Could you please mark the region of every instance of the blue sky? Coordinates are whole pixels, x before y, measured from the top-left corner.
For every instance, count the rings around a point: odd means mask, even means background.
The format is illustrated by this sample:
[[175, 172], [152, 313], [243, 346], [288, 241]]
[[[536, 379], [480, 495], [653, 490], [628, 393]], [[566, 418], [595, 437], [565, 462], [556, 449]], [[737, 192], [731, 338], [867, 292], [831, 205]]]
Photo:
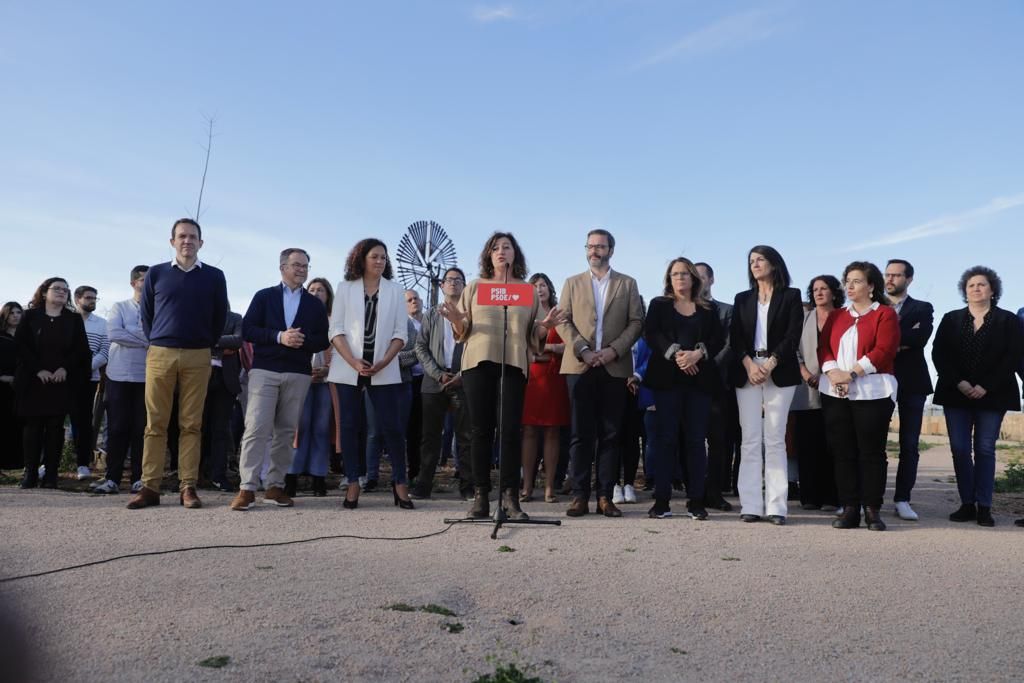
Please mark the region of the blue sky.
[[1021, 227], [1024, 217], [1024, 4], [1015, 1], [874, 3], [625, 1], [292, 3], [214, 2], [8, 2], [0, 6], [0, 141], [0, 227], [5, 247], [0, 273], [0, 298], [25, 301], [42, 278], [55, 274], [100, 288], [100, 311], [128, 294], [130, 266], [170, 259], [168, 232], [173, 219], [193, 212], [203, 161], [204, 114], [216, 117], [216, 131], [201, 223], [206, 241], [200, 257], [225, 269], [233, 306], [243, 312], [254, 290], [277, 281], [276, 254], [286, 246], [303, 246], [312, 253], [312, 274], [338, 281], [349, 246], [364, 236], [380, 236], [394, 248], [408, 223], [424, 218], [439, 221], [456, 242], [461, 264], [471, 271], [485, 237], [496, 228], [518, 235], [532, 270], [547, 272], [556, 283], [585, 268], [585, 230], [605, 226], [619, 240], [612, 266], [636, 276], [646, 297], [658, 292], [667, 259], [680, 254], [715, 265], [717, 298], [730, 300], [746, 284], [745, 253], [755, 243], [771, 243], [783, 253], [801, 289], [818, 272], [838, 273], [852, 259], [908, 258], [918, 268], [912, 294], [932, 300], [939, 313], [961, 305], [954, 286], [963, 268], [982, 262], [1001, 272], [1007, 309], [1024, 306]]

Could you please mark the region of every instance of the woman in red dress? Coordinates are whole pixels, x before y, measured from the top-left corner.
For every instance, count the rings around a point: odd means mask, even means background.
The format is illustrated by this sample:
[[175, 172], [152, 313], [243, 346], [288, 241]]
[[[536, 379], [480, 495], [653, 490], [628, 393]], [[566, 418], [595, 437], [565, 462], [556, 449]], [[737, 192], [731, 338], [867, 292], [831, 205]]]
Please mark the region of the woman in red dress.
[[[543, 433], [543, 465], [545, 473], [545, 502], [557, 502], [554, 492], [554, 481], [560, 450], [559, 428], [569, 424], [569, 401], [566, 380], [560, 373], [561, 360], [565, 345], [553, 327], [549, 332], [542, 353], [532, 355], [522, 417], [522, 443], [523, 489], [520, 495], [520, 502], [532, 502], [539, 436]], [[536, 273], [528, 281], [535, 286], [540, 306], [539, 314], [543, 316], [558, 303], [550, 278], [545, 273]]]

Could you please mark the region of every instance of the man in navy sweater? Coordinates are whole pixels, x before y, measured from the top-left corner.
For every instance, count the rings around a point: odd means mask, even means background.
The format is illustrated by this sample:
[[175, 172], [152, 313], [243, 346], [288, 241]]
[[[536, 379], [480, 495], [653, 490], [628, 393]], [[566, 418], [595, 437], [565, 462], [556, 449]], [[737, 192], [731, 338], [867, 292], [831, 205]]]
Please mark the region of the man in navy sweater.
[[243, 338], [253, 344], [254, 354], [248, 382], [248, 398], [239, 467], [241, 481], [239, 492], [230, 505], [233, 510], [246, 511], [253, 505], [259, 484], [261, 467], [269, 445], [270, 463], [266, 478], [264, 502], [283, 507], [292, 507], [293, 501], [284, 491], [285, 476], [291, 466], [294, 436], [311, 380], [311, 356], [328, 348], [328, 320], [324, 304], [302, 287], [308, 276], [309, 254], [298, 247], [281, 251], [280, 260], [281, 283], [256, 293], [243, 319]]
[[175, 250], [175, 258], [170, 262], [152, 266], [146, 274], [140, 305], [140, 314], [143, 330], [150, 343], [146, 359], [145, 398], [147, 416], [142, 459], [142, 488], [128, 503], [129, 510], [158, 505], [167, 445], [167, 431], [176, 387], [178, 398], [180, 503], [187, 508], [201, 508], [195, 487], [198, 480], [203, 409], [211, 367], [211, 350], [217, 343], [225, 323], [228, 307], [225, 276], [221, 270], [198, 261], [198, 252], [203, 244], [200, 225], [192, 219], [184, 218], [173, 223], [170, 243]]

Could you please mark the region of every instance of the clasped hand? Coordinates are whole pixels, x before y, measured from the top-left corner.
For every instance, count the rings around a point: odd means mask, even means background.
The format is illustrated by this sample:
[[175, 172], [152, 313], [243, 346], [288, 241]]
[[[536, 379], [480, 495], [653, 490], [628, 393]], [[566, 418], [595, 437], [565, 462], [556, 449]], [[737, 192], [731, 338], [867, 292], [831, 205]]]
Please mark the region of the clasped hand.
[[300, 328], [290, 328], [280, 333], [280, 343], [290, 348], [301, 348], [305, 339], [305, 335], [302, 333]]
[[699, 371], [698, 364], [703, 358], [703, 354], [697, 350], [693, 350], [687, 351], [681, 350], [676, 352], [674, 358], [678, 368], [688, 375], [696, 375]]
[[65, 381], [67, 377], [67, 371], [62, 367], [52, 372], [45, 370], [41, 370], [37, 372], [37, 376], [43, 384], [54, 383], [61, 383]]
[[980, 399], [986, 395], [987, 391], [979, 385], [972, 385], [964, 379], [963, 381], [959, 382], [957, 386], [960, 391], [966, 396], [974, 400]]

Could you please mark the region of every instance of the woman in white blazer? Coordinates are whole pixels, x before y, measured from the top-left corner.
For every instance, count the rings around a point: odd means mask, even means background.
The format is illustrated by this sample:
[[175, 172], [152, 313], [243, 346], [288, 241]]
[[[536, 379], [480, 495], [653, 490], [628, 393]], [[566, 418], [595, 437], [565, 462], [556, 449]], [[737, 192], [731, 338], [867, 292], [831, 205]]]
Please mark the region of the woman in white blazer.
[[332, 360], [327, 380], [337, 385], [341, 447], [348, 484], [343, 506], [354, 510], [358, 504], [361, 444], [365, 443], [366, 421], [363, 406], [363, 391], [371, 402], [383, 430], [393, 469], [393, 492], [395, 505], [405, 509], [414, 509], [409, 497], [405, 457], [405, 431], [400, 421], [400, 395], [403, 388], [397, 356], [407, 341], [407, 319], [403, 287], [391, 281], [392, 272], [385, 243], [373, 237], [357, 242], [348, 255], [344, 277], [337, 287], [329, 334], [332, 346]]

